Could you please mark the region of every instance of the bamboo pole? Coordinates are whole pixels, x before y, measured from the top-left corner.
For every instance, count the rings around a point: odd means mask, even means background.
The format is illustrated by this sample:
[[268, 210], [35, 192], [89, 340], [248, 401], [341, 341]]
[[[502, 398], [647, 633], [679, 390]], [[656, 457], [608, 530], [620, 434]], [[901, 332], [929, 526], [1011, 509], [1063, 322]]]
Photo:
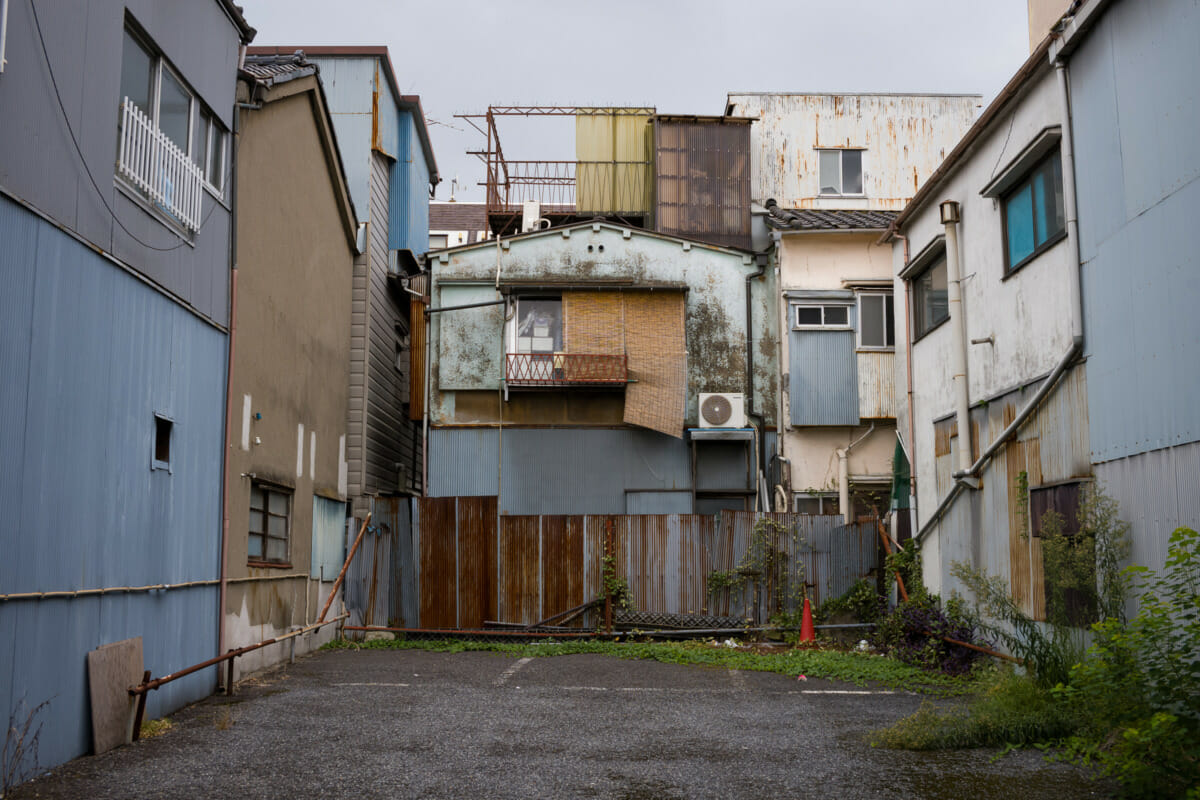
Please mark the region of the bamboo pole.
[[350, 565], [360, 545], [371, 518], [371, 512], [368, 512], [363, 522], [357, 537], [324, 605], [317, 622], [323, 622], [327, 613]]

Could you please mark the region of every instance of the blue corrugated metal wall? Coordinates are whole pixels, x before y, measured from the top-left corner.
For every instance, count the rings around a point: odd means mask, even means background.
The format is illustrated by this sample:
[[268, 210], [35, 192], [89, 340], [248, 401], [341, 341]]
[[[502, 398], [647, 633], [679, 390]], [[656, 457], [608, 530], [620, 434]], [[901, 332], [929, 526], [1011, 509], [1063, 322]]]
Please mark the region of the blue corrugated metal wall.
[[[5, 288], [0, 297], [0, 495], [4, 523], [0, 531], [0, 594], [87, 589], [210, 580], [219, 577], [220, 501], [226, 335], [10, 201], [0, 197], [0, 274]], [[101, 644], [142, 635], [146, 667], [160, 675], [212, 657], [216, 647], [217, 587], [206, 586], [76, 599], [0, 601], [0, 715], [50, 699], [42, 720], [39, 761], [45, 767], [85, 753], [90, 748], [90, 717], [86, 679], [86, 653]], [[216, 686], [214, 669], [174, 682], [150, 695], [147, 713], [153, 718], [206, 695]], [[156, 412], [173, 419], [170, 471], [151, 469]]]
[[1200, 128], [1200, 91], [1194, 78], [1200, 68], [1194, 33], [1200, 26], [1200, 8], [1188, 0], [1164, 0], [1150, 16], [1133, 2], [1112, 4], [1070, 60], [1073, 122], [1087, 345], [1092, 460], [1099, 462], [1200, 440], [1200, 372], [1194, 368], [1200, 343], [1200, 317], [1195, 312], [1195, 300], [1200, 294], [1200, 265], [1193, 234], [1200, 193], [1200, 146], [1194, 132]]
[[790, 418], [793, 425], [857, 425], [859, 421], [858, 410], [858, 386], [855, 355], [855, 332], [851, 331], [793, 331], [790, 336], [789, 357]]
[[[503, 434], [503, 461], [500, 485], [501, 514], [575, 514], [626, 513], [625, 490], [691, 490], [690, 454], [685, 441], [653, 432], [622, 429], [504, 429]], [[497, 429], [432, 429], [429, 468], [430, 497], [497, 494]], [[671, 513], [678, 510], [677, 498], [663, 497], [667, 506], [642, 513]], [[739, 474], [729, 478], [731, 486], [744, 481], [744, 460]]]
[[393, 249], [409, 249], [416, 253], [428, 251], [429, 213], [428, 185], [430, 176], [421, 145], [414, 116], [408, 112], [400, 112], [399, 117], [399, 157], [392, 167], [389, 232], [389, 247]]

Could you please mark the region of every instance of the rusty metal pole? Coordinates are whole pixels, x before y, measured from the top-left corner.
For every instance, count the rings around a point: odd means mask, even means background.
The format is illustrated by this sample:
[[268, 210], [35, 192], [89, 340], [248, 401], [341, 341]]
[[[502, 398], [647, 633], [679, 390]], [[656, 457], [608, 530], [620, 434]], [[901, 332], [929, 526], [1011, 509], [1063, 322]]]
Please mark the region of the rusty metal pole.
[[354, 557], [360, 545], [371, 518], [372, 514], [368, 512], [363, 522], [357, 537], [345, 562], [332, 588], [329, 596], [326, 601], [317, 622], [323, 622], [337, 592], [343, 581], [348, 568]]
[[[886, 554], [890, 556], [892, 552], [890, 541], [880, 518], [876, 517], [875, 522], [885, 550]], [[898, 591], [903, 601], [908, 603], [909, 597], [899, 570], [895, 570], [895, 575], [898, 587]]]
[[[147, 698], [146, 693], [141, 693], [138, 698], [132, 735], [133, 742], [139, 740], [140, 736], [140, 729], [142, 725]], [[151, 670], [144, 670], [142, 684], [149, 682], [151, 675]]]
[[[608, 517], [605, 524], [606, 528], [605, 555], [605, 570], [611, 568], [615, 576], [615, 563], [613, 529], [613, 518]], [[612, 634], [613, 621], [612, 598], [608, 580], [605, 580], [605, 608], [604, 612], [606, 633]], [[602, 578], [607, 578], [606, 574]]]
[[227, 661], [227, 669], [226, 692], [226, 696], [232, 696], [234, 689], [234, 665], [235, 657], [229, 657]]

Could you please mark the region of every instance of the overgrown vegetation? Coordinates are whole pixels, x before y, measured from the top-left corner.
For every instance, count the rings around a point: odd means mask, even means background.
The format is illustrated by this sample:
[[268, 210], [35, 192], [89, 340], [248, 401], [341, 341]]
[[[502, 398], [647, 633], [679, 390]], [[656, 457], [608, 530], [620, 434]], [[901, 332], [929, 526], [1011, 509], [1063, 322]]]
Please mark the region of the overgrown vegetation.
[[878, 594], [873, 584], [865, 579], [860, 579], [845, 593], [839, 597], [829, 599], [822, 603], [814, 613], [815, 619], [821, 623], [827, 622], [839, 614], [845, 613], [850, 615], [859, 623], [875, 623], [886, 611], [886, 599]]
[[976, 690], [979, 684], [970, 680], [932, 673], [876, 655], [826, 650], [790, 649], [767, 652], [751, 648], [730, 647], [710, 642], [677, 642], [543, 641], [527, 643], [493, 643], [458, 640], [386, 640], [358, 643], [336, 639], [322, 649], [416, 649], [437, 652], [491, 651], [515, 657], [547, 657], [580, 654], [599, 654], [628, 659], [645, 659], [668, 663], [771, 672], [789, 676], [805, 675], [809, 679], [820, 678], [845, 681], [861, 685], [877, 683], [889, 688], [942, 695], [960, 695]]
[[615, 554], [607, 553], [602, 558], [602, 579], [605, 595], [611, 598], [611, 602], [615, 608], [634, 610], [634, 605], [630, 588], [627, 580], [619, 576], [617, 572]]
[[790, 536], [791, 542], [790, 552], [798, 552], [805, 542], [797, 531], [773, 519], [762, 517], [754, 524], [745, 553], [733, 569], [726, 571], [713, 570], [707, 577], [708, 597], [714, 598], [724, 593], [732, 594], [743, 589], [754, 589], [757, 597], [767, 598], [768, 606], [784, 612], [802, 603], [805, 591], [803, 565], [797, 564], [799, 573], [793, 581], [789, 581], [789, 549], [780, 545]]
[[869, 640], [876, 648], [906, 664], [955, 676], [968, 674], [983, 656], [979, 651], [954, 642], [980, 646], [988, 644], [978, 633], [978, 621], [967, 606], [954, 597], [944, 604], [938, 595], [929, 593], [922, 580], [920, 559], [914, 546], [899, 549], [887, 557], [886, 568], [890, 579], [899, 574], [909, 597], [889, 613], [881, 616]]
[[142, 740], [156, 737], [166, 733], [175, 727], [174, 722], [166, 717], [163, 718], [143, 721], [138, 738]]
[[[1095, 766], [1119, 783], [1124, 796], [1136, 798], [1200, 798], [1200, 602], [1200, 533], [1181, 527], [1170, 538], [1169, 553], [1161, 575], [1141, 567], [1119, 568], [1128, 550], [1128, 526], [1118, 518], [1116, 503], [1096, 489], [1082, 497], [1076, 533], [1066, 534], [1065, 519], [1051, 511], [1040, 519], [1047, 575], [1046, 623], [1035, 622], [1014, 602], [1004, 582], [957, 565], [954, 572], [971, 589], [989, 621], [986, 628], [1027, 664], [1027, 675], [1003, 672], [994, 685], [967, 708], [944, 709], [926, 703], [916, 714], [877, 734], [874, 744], [915, 749], [982, 746], [1034, 746], [1057, 751], [1055, 757]], [[1132, 621], [1125, 618], [1125, 601], [1136, 588], [1140, 609]], [[1082, 607], [1099, 620], [1090, 627], [1090, 647], [1077, 613]], [[1018, 480], [1018, 498], [1029, 495]]]
[[37, 719], [50, 703], [48, 699], [29, 710], [23, 696], [21, 700], [11, 710], [5, 735], [3, 748], [0, 752], [0, 797], [5, 796], [11, 788], [15, 787], [39, 769], [38, 752], [42, 721]]

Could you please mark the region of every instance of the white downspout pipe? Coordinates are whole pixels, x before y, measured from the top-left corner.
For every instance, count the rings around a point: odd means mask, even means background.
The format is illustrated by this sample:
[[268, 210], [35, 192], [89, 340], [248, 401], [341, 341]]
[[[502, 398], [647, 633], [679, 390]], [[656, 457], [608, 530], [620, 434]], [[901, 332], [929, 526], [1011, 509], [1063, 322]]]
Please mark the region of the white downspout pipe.
[[838, 465], [839, 509], [846, 523], [851, 522], [850, 513], [848, 456], [851, 450], [867, 438], [874, 432], [876, 426], [873, 421], [867, 431], [861, 436], [850, 443], [844, 448], [837, 449]]
[[965, 472], [971, 467], [972, 452], [969, 413], [969, 394], [967, 364], [967, 332], [962, 296], [962, 275], [957, 234], [957, 226], [960, 220], [959, 203], [948, 200], [940, 204], [941, 220], [944, 226], [946, 241], [948, 310], [952, 329], [951, 366], [954, 388], [956, 416], [959, 443], [957, 463], [958, 471]]
[[1084, 328], [1081, 292], [1081, 262], [1079, 245], [1072, 121], [1069, 86], [1068, 68], [1063, 61], [1057, 59], [1054, 63], [1059, 88], [1062, 119], [1061, 157], [1063, 173], [1063, 194], [1065, 219], [1072, 263], [1068, 271], [1068, 291], [1073, 313], [1072, 326], [1072, 341], [1081, 351], [1084, 341]]
[[7, 24], [9, 5], [9, 0], [0, 0], [0, 74], [4, 71], [6, 60], [5, 55], [6, 47]]

